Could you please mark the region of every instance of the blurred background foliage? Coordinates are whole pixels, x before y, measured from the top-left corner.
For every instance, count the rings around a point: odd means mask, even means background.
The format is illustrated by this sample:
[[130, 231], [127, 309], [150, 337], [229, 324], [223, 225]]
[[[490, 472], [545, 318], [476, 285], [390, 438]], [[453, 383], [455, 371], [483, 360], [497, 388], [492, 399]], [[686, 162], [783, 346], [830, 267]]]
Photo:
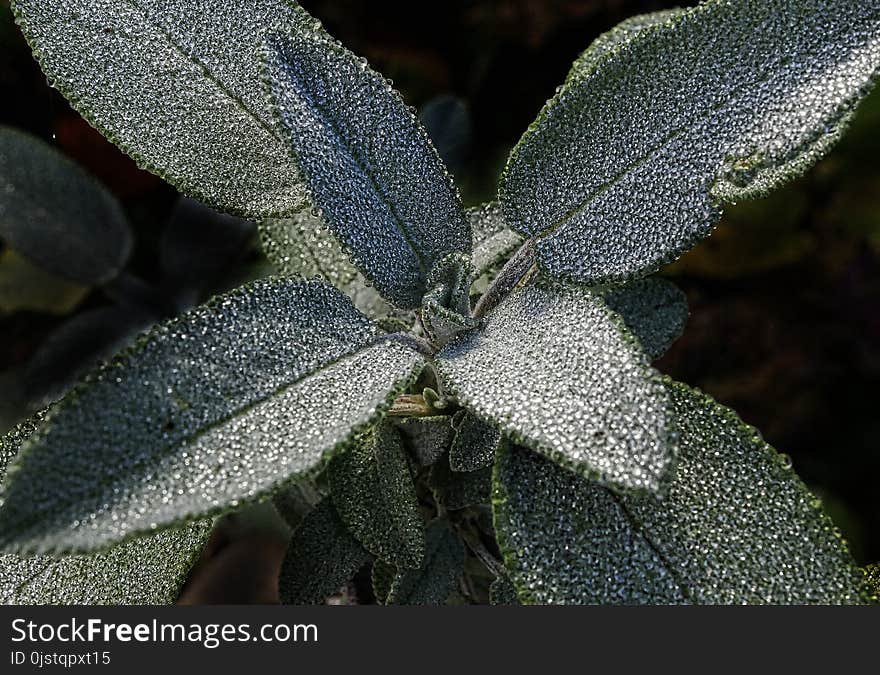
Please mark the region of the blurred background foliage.
[[[880, 377], [880, 94], [878, 90], [865, 102], [844, 142], [806, 176], [770, 198], [731, 207], [713, 236], [663, 272], [687, 292], [692, 314], [684, 335], [657, 366], [665, 373], [702, 389], [734, 409], [780, 451], [790, 454], [800, 475], [820, 495], [861, 563], [880, 559], [880, 417], [877, 413]], [[101, 180], [124, 205], [135, 243], [123, 272], [98, 288], [65, 279], [47, 264], [37, 265], [0, 240], [0, 430], [65, 389], [72, 377], [119, 346], [144, 326], [175, 314], [217, 292], [269, 271], [250, 224], [217, 215], [180, 199], [171, 187], [143, 171], [87, 125], [45, 81], [13, 23], [6, 0], [0, 1], [0, 122], [41, 137]], [[597, 35], [632, 14], [688, 3], [630, 0], [480, 0], [425, 3], [354, 0], [303, 0], [302, 4], [351, 49], [368, 58], [419, 110], [456, 176], [468, 205], [491, 199], [507, 153], [567, 72], [572, 61]]]

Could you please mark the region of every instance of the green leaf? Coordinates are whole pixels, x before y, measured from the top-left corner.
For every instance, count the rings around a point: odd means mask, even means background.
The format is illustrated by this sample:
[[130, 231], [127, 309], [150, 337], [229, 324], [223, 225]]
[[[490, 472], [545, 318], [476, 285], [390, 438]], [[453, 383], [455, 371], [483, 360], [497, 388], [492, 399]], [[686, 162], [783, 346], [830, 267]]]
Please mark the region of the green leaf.
[[377, 319], [388, 315], [393, 310], [374, 287], [369, 286], [340, 244], [320, 217], [306, 210], [286, 219], [271, 219], [260, 222], [259, 229], [264, 250], [268, 258], [282, 274], [300, 276], [306, 278], [320, 277], [327, 280], [351, 298], [358, 309], [369, 317]]
[[506, 577], [499, 576], [490, 584], [490, 604], [498, 606], [509, 605], [520, 605], [516, 590], [512, 582]]
[[454, 432], [450, 416], [438, 415], [429, 417], [414, 417], [399, 419], [394, 419], [394, 423], [404, 439], [406, 446], [421, 466], [430, 466], [448, 449], [453, 438]]
[[346, 584], [370, 558], [369, 554], [346, 528], [329, 499], [325, 498], [307, 515], [294, 533], [282, 566], [279, 581], [279, 593], [282, 604], [296, 605], [320, 604]]
[[489, 467], [467, 472], [454, 471], [450, 468], [449, 455], [445, 454], [432, 465], [428, 481], [434, 493], [436, 502], [448, 510], [458, 510], [481, 504], [488, 504], [490, 499], [492, 471]]
[[400, 308], [418, 308], [435, 264], [452, 251], [468, 253], [472, 239], [456, 188], [418, 120], [387, 82], [339, 43], [302, 30], [293, 34], [270, 37], [265, 48], [266, 75], [271, 98], [275, 104], [279, 127], [286, 132], [313, 201], [334, 233], [351, 253], [353, 261], [384, 297]]
[[442, 605], [455, 588], [462, 573], [465, 559], [465, 551], [461, 542], [446, 523], [438, 520], [429, 525], [426, 532], [426, 552], [424, 562], [420, 569], [398, 571], [392, 583], [387, 599], [387, 604], [410, 605]]
[[472, 263], [478, 277], [491, 272], [497, 268], [515, 252], [524, 243], [524, 238], [509, 228], [504, 218], [501, 206], [498, 202], [490, 202], [467, 210], [466, 214], [471, 225], [473, 235], [474, 249], [472, 255]]
[[609, 288], [602, 294], [607, 305], [621, 317], [629, 330], [634, 334], [651, 360], [659, 358], [683, 332], [689, 314], [686, 296], [672, 283], [663, 279], [653, 277], [634, 281], [624, 285]]
[[305, 205], [302, 184], [287, 145], [271, 124], [271, 113], [261, 85], [258, 47], [268, 31], [321, 31], [315, 21], [292, 0], [201, 0], [197, 3], [178, 0], [131, 0], [109, 3], [105, 0], [71, 0], [61, 3], [48, 3], [43, 0], [14, 0], [13, 6], [18, 22], [48, 78], [82, 116], [142, 166], [164, 178], [182, 192], [219, 209], [252, 218], [291, 214]]
[[[178, 529], [168, 530], [119, 545], [101, 554], [60, 557], [0, 555], [0, 604], [33, 605], [53, 604], [68, 605], [124, 604], [128, 605], [167, 604], [174, 602], [194, 562], [199, 556], [211, 530], [211, 520], [200, 520]], [[19, 425], [0, 440], [0, 483], [2, 483], [9, 463], [17, 454], [21, 445], [38, 429], [45, 415], [41, 414]]]
[[380, 337], [379, 329], [355, 309], [347, 298], [324, 282], [269, 278], [215, 299], [210, 303], [154, 330], [79, 385], [48, 417], [45, 425], [24, 448], [6, 490], [0, 516], [0, 541], [9, 551], [89, 550], [143, 532], [225, 510], [273, 491], [289, 479], [311, 473], [329, 453], [344, 445], [357, 430], [374, 422], [421, 366], [421, 357], [407, 347]]
[[763, 2], [708, 1], [692, 9], [635, 23], [581, 58], [569, 78], [514, 149], [501, 182], [500, 197], [510, 227], [537, 240], [537, 259], [543, 270], [554, 277], [592, 284], [623, 280], [655, 270], [707, 236], [719, 218], [723, 203], [760, 195], [808, 169], [838, 140], [880, 67], [880, 17], [873, 3], [845, 3], [831, 7], [823, 0], [767, 0]]
[[880, 563], [868, 564], [864, 569], [865, 580], [873, 601], [876, 603], [880, 602]]
[[422, 326], [430, 341], [438, 347], [445, 344], [459, 333], [475, 328], [479, 324], [470, 314], [470, 289], [474, 280], [472, 267], [468, 256], [460, 254], [451, 254], [443, 259], [435, 266], [429, 279], [430, 288], [423, 298], [420, 316]]
[[469, 472], [490, 466], [494, 463], [495, 454], [502, 440], [501, 432], [495, 427], [482, 421], [478, 417], [466, 412], [463, 416], [459, 425], [449, 453], [449, 462], [451, 470], [459, 472]]
[[108, 281], [117, 275], [128, 259], [132, 249], [132, 235], [121, 207], [109, 192], [75, 163], [41, 140], [11, 128], [0, 126], [0, 236], [6, 244], [47, 271], [83, 285], [96, 285]]
[[791, 462], [764, 442], [756, 430], [743, 424], [735, 414], [701, 393], [668, 380], [681, 437], [680, 454], [673, 483], [666, 497], [618, 495], [559, 467], [522, 447], [503, 450], [495, 469], [493, 498], [499, 543], [521, 600], [531, 603], [652, 603], [741, 604], [861, 603], [865, 600], [861, 572], [856, 568], [840, 536], [814, 497], [791, 470]]
[[391, 424], [383, 424], [364, 432], [349, 448], [331, 459], [328, 469], [332, 499], [336, 510], [347, 527], [369, 552], [399, 568], [418, 568], [422, 562], [425, 546], [424, 525], [421, 518], [415, 486], [410, 471], [406, 452], [398, 431]]
[[373, 563], [371, 571], [371, 579], [374, 595], [378, 604], [382, 605], [386, 604], [387, 598], [392, 584], [397, 572], [394, 566], [380, 559], [376, 559]]
[[674, 455], [667, 418], [668, 396], [638, 344], [597, 294], [585, 289], [541, 281], [515, 291], [488, 316], [483, 329], [464, 335], [442, 349], [435, 363], [446, 386], [466, 408], [513, 439], [550, 457], [555, 461], [617, 488], [658, 491], [664, 486]]

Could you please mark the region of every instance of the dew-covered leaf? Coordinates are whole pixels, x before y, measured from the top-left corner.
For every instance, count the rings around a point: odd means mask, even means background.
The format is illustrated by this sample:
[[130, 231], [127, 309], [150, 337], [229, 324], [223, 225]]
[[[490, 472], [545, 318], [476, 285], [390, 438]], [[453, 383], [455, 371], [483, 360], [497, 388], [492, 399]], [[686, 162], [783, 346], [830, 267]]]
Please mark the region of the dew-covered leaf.
[[269, 93], [275, 104], [279, 128], [286, 132], [315, 206], [319, 207], [329, 226], [350, 252], [354, 263], [387, 299], [400, 308], [418, 308], [434, 265], [451, 251], [470, 252], [471, 234], [455, 186], [418, 120], [384, 79], [336, 41], [303, 31], [270, 38], [264, 50]]
[[627, 327], [639, 341], [650, 359], [654, 360], [662, 356], [683, 331], [689, 315], [686, 295], [671, 282], [655, 277], [636, 280], [625, 285], [608, 288], [603, 294], [606, 304], [622, 318]]
[[466, 214], [471, 224], [473, 235], [474, 249], [472, 255], [472, 264], [478, 277], [491, 272], [512, 255], [524, 243], [524, 237], [507, 227], [500, 204], [496, 202], [490, 202], [467, 210]]
[[868, 564], [864, 569], [864, 572], [867, 585], [873, 601], [876, 603], [880, 603], [880, 563]]
[[19, 552], [97, 548], [134, 534], [227, 509], [271, 491], [292, 477], [308, 474], [360, 428], [372, 423], [421, 367], [421, 357], [406, 346], [380, 337], [380, 329], [357, 311], [346, 297], [324, 282], [269, 278], [220, 297], [165, 325], [156, 328], [72, 391], [24, 448], [5, 491], [0, 516], [0, 540], [7, 549]]
[[448, 449], [455, 433], [449, 416], [441, 415], [426, 417], [413, 417], [397, 419], [393, 422], [402, 435], [406, 446], [421, 466], [430, 466]]
[[670, 381], [668, 385], [681, 437], [678, 463], [672, 485], [663, 499], [650, 495], [616, 495], [602, 486], [586, 480], [519, 446], [503, 450], [496, 465], [493, 499], [499, 543], [522, 601], [543, 604], [621, 603], [802, 604], [860, 603], [866, 600], [861, 571], [856, 568], [840, 536], [814, 497], [792, 471], [790, 461], [767, 445], [754, 429], [743, 424], [735, 414], [701, 393]]
[[380, 559], [374, 561], [371, 570], [371, 580], [374, 595], [378, 604], [385, 604], [393, 581], [397, 573], [394, 566]]
[[194, 3], [183, 0], [70, 0], [48, 3], [43, 0], [14, 0], [13, 7], [20, 26], [50, 82], [61, 91], [79, 113], [143, 167], [161, 176], [182, 192], [226, 212], [253, 218], [292, 214], [305, 203], [298, 171], [286, 145], [272, 125], [270, 109], [261, 82], [258, 48], [268, 31], [320, 31], [313, 20], [292, 0], [200, 0]]
[[392, 583], [387, 599], [387, 604], [408, 605], [443, 605], [456, 586], [463, 570], [465, 555], [465, 551], [462, 543], [446, 523], [438, 520], [430, 524], [426, 531], [426, 550], [422, 568], [413, 570], [399, 570]]
[[838, 140], [880, 67], [880, 17], [873, 2], [830, 4], [825, 0], [768, 0], [760, 3], [712, 0], [692, 9], [647, 20], [615, 34], [579, 60], [562, 89], [547, 105], [512, 153], [499, 190], [507, 222], [517, 231], [537, 239], [537, 259], [543, 270], [552, 276], [587, 283], [620, 281], [649, 272], [670, 261], [708, 234], [720, 216], [722, 203], [759, 195], [804, 172]]
[[499, 576], [490, 584], [490, 604], [495, 606], [516, 605], [520, 604], [516, 590], [512, 582], [507, 577]]
[[420, 514], [416, 491], [403, 442], [396, 428], [389, 424], [382, 424], [361, 434], [349, 448], [333, 457], [328, 467], [332, 500], [337, 512], [350, 530], [369, 552], [399, 568], [417, 568], [421, 565], [425, 546], [424, 525]]
[[282, 604], [293, 605], [320, 604], [346, 584], [370, 558], [369, 554], [348, 530], [333, 507], [329, 498], [325, 498], [304, 518], [292, 537], [288, 550], [282, 565], [279, 580], [279, 593]]
[[79, 166], [43, 141], [17, 130], [0, 126], [0, 239], [46, 271], [84, 285], [100, 284], [112, 279], [126, 263], [132, 248], [132, 236], [123, 211], [114, 197]]
[[428, 481], [433, 491], [436, 502], [449, 510], [458, 510], [477, 505], [489, 503], [491, 487], [492, 472], [490, 466], [468, 472], [454, 471], [450, 468], [449, 455], [445, 454], [432, 465]]
[[495, 454], [502, 440], [501, 432], [495, 427], [482, 421], [473, 414], [465, 412], [457, 428], [449, 454], [449, 462], [451, 470], [461, 472], [469, 472], [491, 466], [494, 461]]
[[[66, 556], [58, 558], [46, 556], [21, 556], [14, 554], [0, 554], [0, 604], [44, 605], [117, 604], [123, 605], [169, 604], [174, 602], [193, 564], [200, 554], [211, 530], [211, 520], [200, 520], [176, 529], [171, 529], [120, 544], [99, 554]], [[14, 458], [23, 442], [33, 434], [42, 422], [41, 414], [19, 425], [0, 440], [0, 484], [4, 478], [8, 464]]]
[[456, 339], [439, 353], [436, 364], [444, 382], [465, 408], [522, 444], [544, 453], [555, 461], [620, 489], [661, 490], [674, 458], [668, 422], [668, 395], [636, 341], [598, 295], [582, 287], [570, 287], [542, 281], [516, 290], [487, 317], [484, 327]]
[[264, 251], [269, 259], [281, 273], [309, 278], [324, 278], [351, 298], [357, 308], [369, 317], [377, 319], [389, 315], [393, 310], [374, 287], [369, 286], [322, 218], [307, 209], [289, 218], [264, 220], [258, 225]]

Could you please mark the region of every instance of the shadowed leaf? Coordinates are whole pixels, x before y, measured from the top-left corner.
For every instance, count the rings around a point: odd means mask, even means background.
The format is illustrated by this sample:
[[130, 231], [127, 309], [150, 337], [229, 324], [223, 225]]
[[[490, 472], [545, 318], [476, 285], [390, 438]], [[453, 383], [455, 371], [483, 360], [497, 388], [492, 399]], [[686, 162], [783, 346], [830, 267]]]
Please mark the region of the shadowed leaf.
[[517, 446], [503, 452], [496, 467], [493, 501], [499, 542], [521, 600], [533, 603], [584, 603], [811, 604], [862, 603], [866, 598], [861, 575], [820, 504], [791, 470], [790, 461], [779, 455], [731, 412], [706, 396], [683, 385], [667, 381], [681, 436], [680, 456], [671, 488], [665, 497], [617, 495]]
[[348, 299], [324, 282], [269, 278], [239, 289], [150, 332], [109, 364], [91, 375], [58, 405], [18, 458], [14, 477], [6, 487], [0, 515], [0, 539], [8, 550], [43, 551], [96, 548], [141, 532], [227, 509], [270, 492], [292, 477], [312, 472], [326, 456], [347, 442], [352, 433], [374, 421], [420, 368], [421, 357], [406, 346], [380, 338], [380, 330], [353, 307]]

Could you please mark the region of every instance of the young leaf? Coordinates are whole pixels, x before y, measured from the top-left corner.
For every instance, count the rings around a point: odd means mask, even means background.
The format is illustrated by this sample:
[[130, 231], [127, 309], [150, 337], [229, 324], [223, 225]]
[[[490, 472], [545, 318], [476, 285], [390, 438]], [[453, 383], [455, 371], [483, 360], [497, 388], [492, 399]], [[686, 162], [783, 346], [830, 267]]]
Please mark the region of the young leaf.
[[24, 256], [47, 271], [83, 285], [101, 284], [113, 278], [126, 263], [132, 248], [132, 236], [124, 214], [116, 199], [102, 186], [75, 163], [39, 139], [10, 128], [0, 126], [0, 238]]
[[663, 355], [672, 344], [682, 333], [689, 314], [685, 295], [672, 282], [659, 278], [653, 277], [633, 281], [624, 285], [609, 288], [602, 294], [606, 304], [622, 318], [627, 327], [639, 341], [649, 358], [653, 361]]
[[281, 568], [279, 583], [279, 595], [282, 603], [291, 605], [320, 604], [346, 584], [370, 558], [369, 554], [347, 529], [329, 500], [325, 498], [305, 517], [293, 536]]
[[302, 30], [292, 35], [279, 35], [269, 38], [265, 50], [267, 84], [276, 108], [279, 127], [286, 133], [306, 181], [311, 198], [334, 233], [349, 250], [356, 265], [386, 298], [400, 308], [418, 308], [434, 265], [451, 251], [470, 252], [471, 236], [455, 186], [418, 120], [384, 79], [337, 42]]
[[829, 4], [823, 0], [767, 0], [763, 2], [708, 1], [693, 9], [632, 25], [581, 58], [561, 91], [552, 99], [512, 153], [499, 190], [508, 224], [522, 234], [537, 238], [538, 263], [551, 276], [587, 283], [618, 281], [649, 272], [678, 256], [708, 234], [720, 215], [722, 203], [760, 195], [808, 169], [841, 136], [860, 98], [868, 91], [880, 65], [880, 18], [873, 3]]
[[606, 306], [600, 296], [584, 288], [541, 282], [516, 290], [487, 317], [484, 328], [459, 337], [440, 352], [436, 364], [445, 384], [467, 409], [517, 441], [547, 455], [555, 461], [620, 489], [661, 490], [674, 457], [667, 417], [668, 396], [635, 340]]
[[694, 603], [724, 604], [733, 603], [804, 604], [860, 603], [866, 599], [861, 577], [836, 529], [787, 462], [730, 411], [699, 392], [669, 381], [667, 385], [673, 402], [681, 436], [680, 454], [672, 486], [664, 499], [652, 495], [620, 496], [561, 468], [522, 447], [503, 450], [495, 469], [493, 498], [499, 543], [521, 600], [531, 603]]
[[377, 558], [373, 563], [371, 571], [371, 579], [374, 595], [378, 604], [382, 605], [386, 604], [387, 598], [392, 584], [397, 572], [393, 565]]
[[496, 202], [492, 202], [468, 209], [466, 213], [472, 229], [474, 246], [472, 257], [472, 262], [477, 277], [481, 276], [490, 272], [513, 254], [524, 242], [523, 237], [507, 227], [500, 204]]
[[424, 562], [420, 569], [412, 570], [399, 570], [392, 583], [387, 599], [387, 604], [410, 605], [437, 605], [444, 604], [447, 598], [455, 588], [463, 570], [465, 551], [461, 542], [445, 522], [435, 520], [426, 530], [426, 552]]
[[224, 510], [271, 491], [290, 478], [313, 471], [327, 454], [342, 446], [358, 429], [373, 422], [420, 367], [422, 357], [403, 345], [379, 337], [379, 329], [355, 309], [347, 298], [324, 282], [269, 278], [227, 294], [155, 330], [90, 377], [53, 410], [45, 425], [25, 447], [5, 491], [0, 517], [0, 541], [8, 550], [43, 552], [53, 550], [94, 549], [135, 534]]
[[482, 421], [477, 417], [469, 413], [465, 413], [457, 429], [449, 454], [449, 462], [451, 470], [459, 472], [469, 472], [491, 466], [494, 461], [496, 451], [500, 445], [502, 438], [501, 432], [497, 428]]
[[400, 432], [408, 448], [421, 466], [430, 466], [449, 448], [454, 432], [450, 416], [437, 415], [428, 417], [413, 417], [394, 420], [394, 424]]
[[[320, 277], [327, 280], [351, 298], [358, 309], [369, 317], [376, 319], [386, 317], [394, 311], [373, 286], [369, 286], [338, 241], [328, 229], [326, 223], [318, 216], [305, 210], [289, 218], [264, 220], [258, 225], [264, 253], [282, 274], [300, 276], [306, 278]], [[400, 317], [410, 325], [415, 322], [415, 317]]]
[[328, 468], [332, 498], [336, 510], [348, 528], [369, 552], [399, 568], [418, 568], [422, 562], [425, 546], [425, 534], [415, 488], [408, 464], [406, 452], [398, 431], [391, 424], [384, 424], [363, 433], [348, 449], [332, 458]]
[[49, 80], [91, 124], [145, 168], [158, 174], [184, 193], [221, 210], [252, 218], [294, 213], [304, 205], [302, 185], [287, 146], [270, 124], [271, 114], [261, 86], [258, 47], [267, 31], [319, 31], [315, 21], [291, 0], [201, 0], [196, 3], [177, 0], [129, 0], [121, 3], [104, 0], [70, 0], [58, 3], [41, 0], [14, 0], [13, 7], [19, 24]]
[[[172, 529], [121, 544], [100, 554], [61, 557], [35, 556], [24, 557], [13, 554], [0, 554], [0, 604], [32, 605], [55, 604], [65, 605], [94, 604], [169, 604], [174, 602], [194, 562], [200, 554], [211, 530], [211, 520], [200, 520], [177, 529]], [[0, 440], [0, 484], [4, 479], [8, 464], [18, 452], [22, 443], [34, 433], [42, 422], [43, 414], [39, 415], [19, 425]]]
[[436, 502], [448, 510], [457, 510], [480, 504], [489, 504], [492, 472], [490, 467], [485, 467], [474, 471], [466, 472], [453, 471], [450, 467], [449, 454], [445, 454], [431, 466], [428, 482], [433, 491]]
[[516, 590], [512, 582], [506, 577], [499, 576], [490, 584], [490, 604], [495, 606], [512, 605], [520, 605]]

